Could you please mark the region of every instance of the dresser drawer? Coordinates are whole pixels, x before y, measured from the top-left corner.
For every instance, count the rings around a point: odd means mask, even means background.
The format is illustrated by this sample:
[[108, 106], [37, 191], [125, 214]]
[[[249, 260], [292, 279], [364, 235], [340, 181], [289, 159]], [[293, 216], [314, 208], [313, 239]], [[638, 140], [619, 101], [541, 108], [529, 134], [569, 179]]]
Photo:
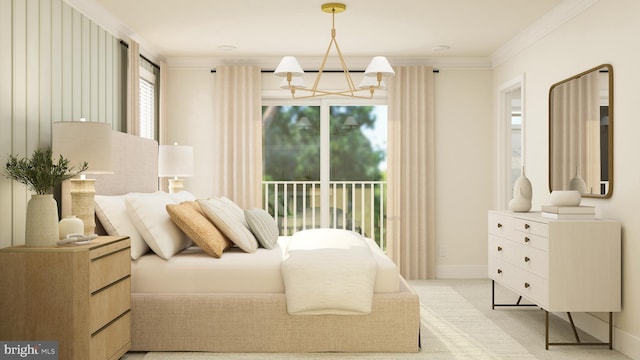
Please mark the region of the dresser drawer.
[[523, 233], [538, 235], [544, 237], [548, 237], [549, 235], [548, 223], [544, 222], [533, 221], [529, 219], [520, 218], [514, 217], [513, 221], [514, 230], [520, 232], [525, 232]]
[[93, 294], [90, 299], [90, 330], [92, 334], [131, 308], [131, 304], [130, 288], [131, 286], [130, 277], [127, 277]]
[[543, 251], [549, 251], [549, 242], [548, 237], [546, 237], [530, 233], [526, 233], [517, 231], [514, 234], [512, 239], [517, 242], [528, 247], [533, 247], [539, 249]]
[[130, 248], [127, 247], [91, 260], [89, 269], [90, 277], [90, 292], [92, 293], [118, 280], [130, 275]]
[[489, 259], [489, 278], [490, 278], [507, 287], [518, 294], [541, 306], [545, 307], [548, 303], [548, 281], [501, 259], [493, 257]]
[[119, 359], [130, 348], [131, 318], [130, 312], [128, 312], [117, 319], [99, 332], [91, 336], [90, 345], [90, 359]]
[[512, 252], [515, 253], [516, 261], [513, 263], [520, 268], [546, 279], [548, 278], [549, 271], [548, 270], [548, 253], [538, 249], [528, 246], [521, 245], [515, 247]]
[[497, 235], [503, 237], [509, 237], [513, 234], [514, 222], [512, 217], [502, 215], [490, 212], [488, 216], [488, 230], [489, 234]]

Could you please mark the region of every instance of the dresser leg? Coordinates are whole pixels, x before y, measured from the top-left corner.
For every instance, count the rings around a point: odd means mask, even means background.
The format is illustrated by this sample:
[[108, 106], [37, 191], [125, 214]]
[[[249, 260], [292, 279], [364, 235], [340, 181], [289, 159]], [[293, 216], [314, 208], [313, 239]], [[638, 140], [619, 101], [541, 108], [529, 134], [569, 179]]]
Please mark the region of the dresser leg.
[[548, 350], [549, 348], [549, 315], [548, 311], [544, 310], [545, 314], [545, 350]]
[[613, 326], [613, 312], [609, 312], [609, 350], [612, 350], [612, 344]]
[[496, 309], [495, 308], [495, 282], [496, 281], [492, 280], [492, 310]]
[[574, 334], [576, 341], [572, 343], [559, 343], [561, 342], [553, 343], [549, 343], [549, 312], [545, 310], [545, 349], [548, 350], [550, 345], [555, 346], [585, 345], [592, 346], [596, 346], [607, 345], [610, 351], [613, 349], [612, 341], [613, 331], [613, 312], [609, 312], [609, 338], [608, 343], [600, 342], [582, 342], [580, 338], [573, 320], [571, 313], [567, 311], [568, 318]]

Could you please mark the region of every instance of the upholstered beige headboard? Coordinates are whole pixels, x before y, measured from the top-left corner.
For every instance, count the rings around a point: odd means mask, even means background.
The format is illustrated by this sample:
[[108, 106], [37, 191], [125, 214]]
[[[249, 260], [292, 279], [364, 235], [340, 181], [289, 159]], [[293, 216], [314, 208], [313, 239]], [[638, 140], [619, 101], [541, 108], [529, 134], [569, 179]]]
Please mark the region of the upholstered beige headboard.
[[[147, 139], [113, 130], [112, 142], [113, 169], [114, 173], [107, 175], [87, 175], [88, 178], [96, 179], [95, 186], [97, 195], [119, 195], [131, 192], [153, 192], [158, 190], [158, 143], [154, 140]], [[71, 213], [71, 202], [68, 188], [69, 184], [65, 182], [62, 187], [61, 195], [62, 201], [61, 208], [63, 216]]]

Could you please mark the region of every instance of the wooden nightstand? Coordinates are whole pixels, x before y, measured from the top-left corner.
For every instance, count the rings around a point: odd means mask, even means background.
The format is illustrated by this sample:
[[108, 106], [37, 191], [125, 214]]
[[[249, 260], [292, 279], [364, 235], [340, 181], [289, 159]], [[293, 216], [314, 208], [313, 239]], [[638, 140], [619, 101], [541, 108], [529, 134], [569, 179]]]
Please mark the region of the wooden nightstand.
[[128, 237], [97, 237], [90, 244], [31, 248], [17, 246], [0, 249], [0, 340], [26, 340], [59, 341], [59, 359], [119, 359], [131, 346], [130, 333], [131, 329], [130, 310], [131, 306], [130, 285], [130, 241]]

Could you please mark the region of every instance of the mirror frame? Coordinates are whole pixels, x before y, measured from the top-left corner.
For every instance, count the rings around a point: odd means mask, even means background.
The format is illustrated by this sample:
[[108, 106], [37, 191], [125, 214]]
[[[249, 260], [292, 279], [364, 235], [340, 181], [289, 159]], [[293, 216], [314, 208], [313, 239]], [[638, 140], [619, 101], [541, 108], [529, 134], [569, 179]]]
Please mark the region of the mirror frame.
[[614, 182], [613, 175], [613, 145], [614, 105], [613, 100], [614, 96], [613, 79], [613, 66], [610, 64], [601, 64], [578, 74], [551, 85], [549, 92], [548, 103], [548, 172], [548, 182], [549, 192], [553, 191], [552, 186], [552, 178], [553, 130], [553, 119], [552, 98], [554, 88], [560, 85], [583, 76], [594, 71], [606, 68], [609, 74], [608, 81], [608, 101], [609, 113], [608, 136], [608, 180], [609, 184], [607, 193], [603, 194], [582, 194], [582, 197], [589, 198], [610, 198], [612, 195]]

